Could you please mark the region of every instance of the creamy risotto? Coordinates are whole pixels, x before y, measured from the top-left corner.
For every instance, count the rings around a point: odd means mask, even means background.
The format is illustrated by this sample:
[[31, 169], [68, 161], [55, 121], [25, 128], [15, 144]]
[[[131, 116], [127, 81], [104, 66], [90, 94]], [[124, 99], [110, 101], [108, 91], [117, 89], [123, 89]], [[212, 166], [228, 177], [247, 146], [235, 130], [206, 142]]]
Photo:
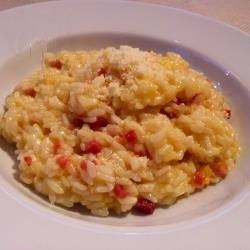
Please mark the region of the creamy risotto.
[[74, 52], [64, 51], [55, 54], [47, 53], [44, 59], [44, 66], [36, 71], [27, 79], [21, 82], [6, 99], [5, 111], [1, 118], [0, 129], [1, 135], [9, 142], [17, 146], [18, 170], [21, 181], [31, 186], [38, 192], [49, 197], [50, 202], [68, 207], [78, 203], [90, 210], [93, 215], [106, 216], [112, 211], [119, 214], [133, 210], [146, 214], [152, 214], [157, 206], [171, 205], [179, 198], [216, 183], [225, 178], [234, 165], [239, 149], [234, 130], [229, 123], [231, 112], [222, 95], [204, 75], [190, 68], [188, 63], [179, 54], [171, 53], [163, 55], [126, 46], [122, 46], [118, 49], [111, 47], [97, 51], [80, 51]]

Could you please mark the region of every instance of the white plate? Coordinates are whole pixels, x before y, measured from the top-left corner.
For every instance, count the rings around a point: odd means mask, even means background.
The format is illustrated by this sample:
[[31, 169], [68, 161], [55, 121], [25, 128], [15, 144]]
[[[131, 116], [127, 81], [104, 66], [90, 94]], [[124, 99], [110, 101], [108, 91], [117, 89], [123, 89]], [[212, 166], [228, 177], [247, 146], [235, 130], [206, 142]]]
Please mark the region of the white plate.
[[98, 48], [113, 45], [127, 44], [145, 49], [151, 49], [161, 52], [172, 50], [182, 54], [196, 68], [202, 71], [210, 78], [216, 81], [233, 106], [233, 122], [238, 131], [243, 151], [237, 163], [238, 167], [225, 181], [181, 201], [167, 209], [158, 209], [154, 215], [145, 217], [130, 215], [121, 218], [117, 217], [100, 218], [50, 205], [47, 201], [26, 188], [15, 179], [13, 164], [13, 149], [1, 140], [0, 197], [1, 210], [0, 217], [0, 235], [1, 249], [7, 250], [26, 249], [46, 250], [65, 249], [165, 249], [247, 249], [250, 224], [250, 199], [246, 198], [250, 190], [249, 185], [250, 172], [248, 150], [250, 146], [248, 135], [250, 127], [249, 99], [250, 77], [249, 71], [250, 59], [250, 36], [230, 26], [210, 20], [201, 16], [171, 8], [112, 0], [114, 1], [70, 1], [50, 2], [22, 7], [0, 13], [0, 54], [0, 105], [4, 103], [4, 98], [18, 81], [23, 78], [39, 65], [42, 53], [46, 50], [52, 51], [64, 49], [79, 49]]

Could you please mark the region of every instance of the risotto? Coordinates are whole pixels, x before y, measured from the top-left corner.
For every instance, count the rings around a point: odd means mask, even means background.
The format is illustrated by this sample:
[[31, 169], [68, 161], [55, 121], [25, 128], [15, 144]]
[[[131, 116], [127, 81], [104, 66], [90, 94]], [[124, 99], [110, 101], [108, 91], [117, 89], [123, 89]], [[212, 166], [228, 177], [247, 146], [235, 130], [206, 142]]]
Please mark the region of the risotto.
[[49, 53], [44, 56], [44, 66], [36, 71], [27, 79], [21, 82], [6, 99], [5, 110], [1, 118], [0, 127], [1, 135], [9, 142], [17, 146], [18, 170], [21, 181], [33, 187], [38, 192], [49, 197], [50, 202], [68, 207], [78, 203], [90, 210], [93, 215], [108, 216], [111, 211], [120, 214], [133, 209], [145, 214], [152, 214], [157, 206], [171, 205], [180, 197], [186, 196], [211, 184], [217, 183], [224, 178], [233, 167], [239, 152], [239, 148], [234, 131], [229, 122], [231, 112], [222, 95], [204, 75], [190, 68], [188, 63], [179, 54], [171, 53], [164, 55], [124, 46], [117, 49], [111, 47], [97, 51], [80, 51], [74, 52], [64, 51], [55, 54]]

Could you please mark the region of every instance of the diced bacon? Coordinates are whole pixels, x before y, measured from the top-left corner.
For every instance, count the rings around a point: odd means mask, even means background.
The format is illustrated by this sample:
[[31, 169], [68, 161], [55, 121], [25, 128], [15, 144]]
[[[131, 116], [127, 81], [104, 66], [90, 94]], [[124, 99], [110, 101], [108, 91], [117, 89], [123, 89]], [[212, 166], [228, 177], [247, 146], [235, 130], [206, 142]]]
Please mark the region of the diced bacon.
[[103, 127], [107, 126], [108, 122], [106, 118], [99, 116], [101, 117], [96, 117], [93, 122], [92, 122], [90, 118], [84, 118], [80, 116], [78, 117], [74, 117], [71, 122], [76, 128], [81, 128], [84, 124], [88, 124], [92, 130], [98, 130], [102, 127]]
[[139, 156], [142, 157], [146, 156], [146, 154], [144, 150], [139, 150], [141, 151], [135, 151], [134, 153]]
[[125, 138], [127, 142], [134, 143], [136, 142], [138, 138], [137, 139], [137, 135], [135, 131], [133, 130], [131, 130], [129, 131], [124, 134], [124, 138]]
[[196, 99], [197, 97], [201, 95], [201, 93], [196, 93], [190, 100], [189, 102], [192, 104]]
[[105, 68], [100, 68], [100, 70], [98, 72], [98, 76], [103, 75], [105, 77], [107, 73], [107, 69]]
[[142, 213], [147, 214], [153, 214], [153, 213], [155, 209], [155, 204], [149, 200], [148, 200], [144, 198], [140, 197], [137, 202], [135, 206], [134, 207], [136, 210]]
[[101, 116], [99, 117], [97, 117], [96, 121], [92, 123], [89, 123], [90, 128], [93, 130], [98, 130], [103, 127], [105, 127], [109, 124], [108, 123], [107, 119]]
[[56, 159], [57, 164], [63, 169], [64, 169], [69, 165], [70, 161], [70, 160], [69, 156], [63, 155], [59, 155]]
[[148, 150], [147, 149], [147, 148], [144, 149], [139, 151], [135, 151], [134, 153], [139, 156], [142, 157], [146, 157], [151, 160], [152, 158], [152, 157]]
[[53, 152], [54, 154], [58, 154], [60, 147], [61, 149], [61, 144], [58, 142], [57, 142], [53, 144]]
[[81, 128], [84, 124], [83, 118], [81, 117], [74, 117], [71, 122], [76, 128]]
[[226, 164], [220, 163], [216, 163], [212, 165], [211, 168], [212, 170], [218, 177], [225, 178], [228, 173], [228, 168]]
[[89, 140], [86, 144], [85, 142], [85, 151], [83, 152], [88, 153], [99, 154], [97, 153], [101, 152], [102, 148], [103, 148], [102, 144], [94, 139], [90, 141]]
[[128, 192], [124, 186], [119, 184], [115, 184], [114, 188], [114, 192], [117, 197], [122, 199], [128, 196]]
[[92, 160], [92, 161], [95, 165], [98, 164], [98, 161], [95, 159]]
[[226, 119], [230, 119], [231, 117], [231, 110], [227, 109], [226, 110], [225, 108], [224, 113]]
[[148, 150], [146, 149], [144, 154], [147, 158], [151, 160], [152, 158], [152, 156]]
[[83, 170], [87, 170], [87, 162], [88, 161], [84, 160], [80, 163], [80, 168]]
[[30, 156], [26, 156], [25, 155], [24, 160], [28, 166], [31, 166], [32, 162], [32, 158]]
[[178, 105], [183, 104], [187, 103], [186, 102], [186, 100], [184, 100], [184, 99], [180, 97], [176, 97], [176, 100], [174, 101], [172, 101]]
[[56, 69], [61, 70], [63, 65], [63, 63], [59, 60], [54, 60], [50, 62], [49, 61], [49, 66], [54, 68], [58, 68]]
[[200, 186], [198, 187], [202, 186], [206, 183], [206, 179], [204, 173], [203, 173], [200, 171], [196, 171], [196, 172], [193, 177], [193, 184], [196, 186]]
[[178, 115], [175, 113], [171, 111], [172, 112], [168, 112], [163, 109], [161, 109], [160, 112], [161, 114], [165, 115], [170, 119], [177, 118]]
[[188, 99], [184, 97], [177, 97], [175, 102], [174, 100], [174, 104], [175, 103], [178, 105], [183, 104], [188, 105], [192, 104], [199, 95], [201, 95], [201, 93], [196, 93], [196, 94], [189, 99]]
[[29, 88], [27, 88], [23, 90], [23, 93], [28, 96], [30, 96], [34, 98], [36, 95], [37, 94], [35, 89], [31, 87]]

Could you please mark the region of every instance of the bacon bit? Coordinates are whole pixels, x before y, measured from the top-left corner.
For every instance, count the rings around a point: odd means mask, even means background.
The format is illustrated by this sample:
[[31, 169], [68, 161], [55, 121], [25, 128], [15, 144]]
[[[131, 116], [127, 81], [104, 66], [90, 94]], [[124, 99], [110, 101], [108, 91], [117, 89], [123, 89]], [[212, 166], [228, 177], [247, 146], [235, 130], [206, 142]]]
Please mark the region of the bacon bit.
[[212, 170], [218, 177], [225, 178], [228, 173], [228, 168], [226, 164], [222, 163], [216, 163], [212, 165], [211, 168]]
[[26, 156], [25, 155], [24, 160], [28, 166], [31, 166], [32, 162], [32, 158], [30, 156]]
[[139, 156], [142, 157], [146, 157], [151, 160], [152, 158], [152, 157], [148, 150], [147, 149], [143, 149], [145, 150], [135, 151], [134, 153]]
[[34, 88], [30, 87], [31, 88], [27, 88], [23, 90], [23, 93], [28, 96], [30, 96], [34, 98], [36, 95], [37, 94]]
[[107, 69], [105, 68], [100, 68], [100, 70], [98, 72], [98, 76], [103, 75], [105, 77], [107, 73]]
[[57, 142], [53, 144], [53, 152], [54, 154], [58, 154], [59, 149], [61, 148], [61, 144], [58, 142]]
[[137, 202], [135, 206], [134, 207], [136, 210], [142, 213], [147, 214], [153, 214], [153, 213], [155, 209], [155, 204], [152, 202], [144, 198], [140, 197], [139, 197]]
[[161, 109], [160, 112], [161, 114], [165, 115], [170, 119], [177, 118], [178, 115], [176, 113], [172, 112], [167, 112], [163, 109]]
[[59, 70], [61, 70], [63, 65], [63, 64], [60, 60], [53, 60], [55, 61], [51, 61], [49, 64], [50, 67], [57, 68]]
[[160, 114], [167, 115], [168, 116], [166, 111], [162, 108], [160, 111]]
[[191, 104], [195, 101], [196, 97], [199, 97], [197, 96], [201, 95], [201, 93], [197, 93], [189, 99], [185, 99], [182, 97], [178, 97], [177, 96], [176, 101], [172, 101], [178, 105], [183, 104], [187, 105]]
[[68, 156], [64, 155], [59, 155], [56, 159], [57, 164], [63, 169], [65, 169], [70, 162], [70, 160]]
[[121, 144], [125, 143], [124, 142], [124, 135], [123, 134], [119, 134], [114, 137], [114, 138], [116, 141], [117, 142]]
[[226, 119], [230, 119], [231, 117], [231, 110], [227, 109], [226, 110], [225, 108], [224, 113]]
[[196, 172], [193, 177], [193, 184], [196, 186], [200, 186], [198, 187], [205, 185], [206, 179], [205, 174], [200, 171], [196, 171]]
[[84, 122], [82, 118], [80, 117], [76, 117], [72, 119], [71, 123], [77, 128], [81, 128], [84, 124]]
[[134, 153], [139, 156], [142, 157], [146, 156], [145, 151], [141, 150], [139, 151], [135, 151]]
[[190, 103], [193, 103], [197, 97], [201, 95], [201, 93], [197, 93], [190, 99]]
[[114, 188], [114, 192], [117, 197], [122, 199], [128, 196], [128, 192], [125, 188], [125, 187], [119, 184], [115, 184]]
[[183, 104], [181, 103], [185, 103], [183, 99], [182, 98], [178, 98], [177, 96], [175, 103], [178, 105]]
[[108, 122], [106, 118], [99, 116], [101, 117], [97, 117], [97, 120], [95, 122], [91, 123], [89, 123], [89, 125], [92, 130], [98, 130], [102, 127], [106, 127], [108, 124]]
[[98, 164], [97, 160], [95, 159], [92, 160], [92, 161], [95, 165]]
[[129, 131], [124, 134], [124, 138], [129, 142], [131, 143], [135, 143], [137, 140], [138, 139], [137, 136], [136, 132], [133, 130], [131, 130]]
[[84, 160], [80, 163], [80, 167], [82, 170], [86, 170], [87, 168], [87, 162], [88, 161]]
[[102, 149], [102, 145], [99, 143], [101, 142], [99, 142], [94, 139], [95, 140], [88, 141], [90, 142], [85, 143], [85, 151], [83, 152], [88, 153], [98, 154]]
[[145, 152], [145, 154], [144, 154], [148, 159], [152, 160], [152, 157], [149, 151], [146, 149]]

